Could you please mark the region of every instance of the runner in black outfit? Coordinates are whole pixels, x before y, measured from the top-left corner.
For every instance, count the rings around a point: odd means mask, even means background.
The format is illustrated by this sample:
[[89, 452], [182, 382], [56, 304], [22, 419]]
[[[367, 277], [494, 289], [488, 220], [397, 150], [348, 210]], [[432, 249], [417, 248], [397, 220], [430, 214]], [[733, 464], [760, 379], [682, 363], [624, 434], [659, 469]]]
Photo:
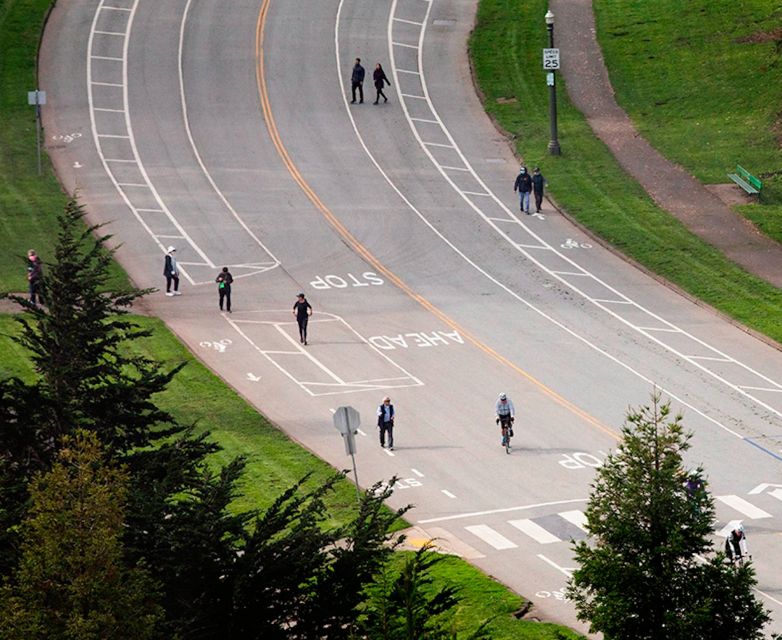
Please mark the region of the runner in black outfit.
[[292, 313], [296, 317], [299, 329], [301, 343], [307, 345], [307, 327], [309, 315], [312, 315], [312, 307], [306, 299], [304, 293], [299, 293], [296, 303], [294, 304]]

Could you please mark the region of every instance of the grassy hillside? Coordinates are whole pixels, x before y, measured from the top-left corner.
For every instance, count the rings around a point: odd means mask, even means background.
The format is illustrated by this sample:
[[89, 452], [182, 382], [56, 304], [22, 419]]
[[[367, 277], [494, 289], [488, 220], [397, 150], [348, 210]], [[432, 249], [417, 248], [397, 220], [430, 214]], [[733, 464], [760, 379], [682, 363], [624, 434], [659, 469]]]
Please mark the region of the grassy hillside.
[[644, 136], [661, 152], [690, 171], [704, 183], [727, 183], [726, 173], [738, 163], [765, 181], [759, 206], [744, 206], [738, 209], [770, 236], [782, 242], [782, 4], [775, 0], [691, 0], [685, 3], [674, 0], [619, 2], [612, 0], [594, 1], [600, 41], [617, 98]]

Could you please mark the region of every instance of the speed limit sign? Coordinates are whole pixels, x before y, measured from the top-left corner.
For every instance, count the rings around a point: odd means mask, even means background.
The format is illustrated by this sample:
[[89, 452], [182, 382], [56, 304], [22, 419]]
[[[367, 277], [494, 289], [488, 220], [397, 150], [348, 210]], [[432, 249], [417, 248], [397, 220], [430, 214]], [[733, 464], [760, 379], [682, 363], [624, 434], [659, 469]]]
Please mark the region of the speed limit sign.
[[544, 70], [556, 70], [560, 69], [560, 50], [557, 48], [545, 48], [543, 51], [543, 66]]

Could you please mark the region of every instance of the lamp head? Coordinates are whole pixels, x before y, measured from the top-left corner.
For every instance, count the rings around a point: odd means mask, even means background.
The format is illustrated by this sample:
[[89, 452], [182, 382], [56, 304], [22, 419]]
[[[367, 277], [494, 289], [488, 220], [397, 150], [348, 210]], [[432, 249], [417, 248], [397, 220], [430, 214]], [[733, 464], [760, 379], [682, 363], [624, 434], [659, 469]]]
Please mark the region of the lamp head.
[[548, 10], [545, 16], [545, 21], [547, 25], [553, 25], [554, 23], [554, 15], [552, 11]]

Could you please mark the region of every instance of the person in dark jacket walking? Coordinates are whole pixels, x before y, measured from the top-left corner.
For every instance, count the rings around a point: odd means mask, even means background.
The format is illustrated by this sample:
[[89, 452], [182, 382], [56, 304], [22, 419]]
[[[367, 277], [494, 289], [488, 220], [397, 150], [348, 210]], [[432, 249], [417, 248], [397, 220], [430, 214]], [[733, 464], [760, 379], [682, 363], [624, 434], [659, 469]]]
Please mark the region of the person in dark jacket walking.
[[391, 404], [390, 397], [385, 396], [382, 403], [377, 410], [377, 423], [379, 430], [380, 444], [384, 449], [385, 445], [386, 433], [388, 437], [388, 449], [393, 451], [394, 447], [393, 433], [395, 414], [394, 405]]
[[296, 317], [300, 335], [300, 342], [307, 346], [307, 327], [309, 316], [311, 316], [313, 312], [312, 307], [306, 299], [304, 293], [299, 293], [296, 302], [293, 307], [293, 315]]
[[41, 285], [41, 279], [43, 275], [43, 265], [40, 258], [33, 249], [29, 249], [27, 256], [27, 274], [29, 298], [32, 305], [36, 307], [39, 300], [43, 303], [43, 299], [40, 291]]
[[358, 89], [360, 98], [359, 102], [364, 103], [363, 87], [363, 83], [365, 76], [365, 70], [360, 63], [360, 58], [356, 58], [352, 72], [351, 83], [352, 99], [351, 103], [356, 103], [356, 90]]
[[531, 178], [527, 171], [526, 167], [522, 166], [514, 184], [514, 191], [519, 191], [520, 201], [520, 210], [528, 214], [530, 213], [529, 208], [530, 194], [533, 187], [533, 183]]
[[[174, 246], [169, 246], [165, 257], [163, 274], [166, 279], [166, 296], [177, 296], [182, 294], [178, 291], [179, 283], [179, 272], [175, 254], [176, 250]], [[172, 282], [175, 290], [171, 291]]]
[[373, 75], [374, 84], [377, 92], [376, 99], [373, 104], [377, 105], [381, 96], [383, 97], [385, 103], [389, 101], [383, 91], [384, 83], [390, 85], [390, 81], [388, 80], [380, 63], [377, 63]]
[[536, 212], [539, 213], [541, 209], [542, 202], [544, 195], [544, 186], [548, 186], [545, 178], [541, 173], [539, 167], [535, 167], [533, 171], [532, 182], [534, 195], [536, 208]]
[[225, 301], [227, 313], [231, 313], [231, 287], [233, 280], [232, 274], [229, 272], [228, 267], [223, 267], [221, 273], [216, 277], [215, 281], [218, 285], [219, 301], [219, 308], [222, 312]]

